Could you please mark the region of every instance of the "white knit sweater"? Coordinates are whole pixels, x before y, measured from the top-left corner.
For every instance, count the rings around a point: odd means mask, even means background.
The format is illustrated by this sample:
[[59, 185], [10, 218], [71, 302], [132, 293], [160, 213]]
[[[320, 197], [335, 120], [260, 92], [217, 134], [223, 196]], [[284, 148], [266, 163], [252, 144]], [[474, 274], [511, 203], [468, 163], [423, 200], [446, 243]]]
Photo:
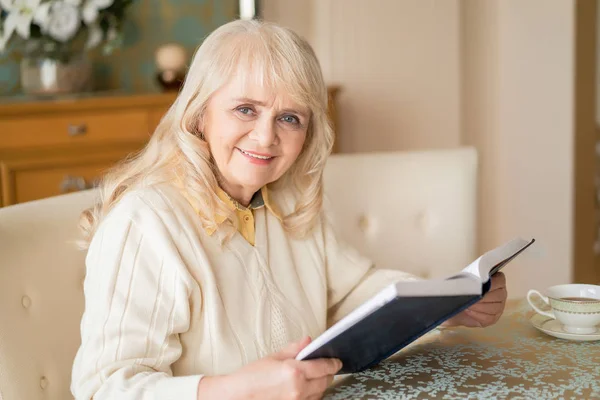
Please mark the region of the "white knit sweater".
[[[323, 221], [308, 240], [294, 240], [286, 234], [279, 220], [264, 207], [255, 210], [256, 243], [253, 247], [238, 232], [221, 248], [220, 241], [221, 229], [211, 236], [203, 230], [193, 209], [175, 187], [164, 185], [136, 191], [125, 196], [103, 221], [92, 241], [86, 260], [87, 273], [84, 286], [85, 310], [81, 324], [82, 343], [74, 362], [71, 389], [77, 399], [164, 399], [195, 400], [201, 375], [227, 374], [306, 335], [316, 337], [334, 321], [342, 317], [385, 285], [395, 280], [410, 279], [410, 275], [397, 271], [373, 269], [370, 262], [336, 239], [329, 222]], [[293, 210], [294, 199], [290, 194], [274, 193], [274, 199], [284, 214]]]

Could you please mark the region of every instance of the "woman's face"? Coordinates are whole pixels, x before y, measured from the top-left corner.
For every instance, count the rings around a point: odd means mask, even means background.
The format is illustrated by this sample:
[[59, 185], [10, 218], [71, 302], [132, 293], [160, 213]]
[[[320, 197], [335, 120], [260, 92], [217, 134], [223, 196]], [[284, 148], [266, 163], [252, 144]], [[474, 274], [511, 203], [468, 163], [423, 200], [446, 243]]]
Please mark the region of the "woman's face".
[[275, 92], [249, 80], [243, 81], [237, 76], [213, 94], [207, 105], [200, 129], [203, 133], [220, 174], [220, 182], [224, 190], [243, 204], [248, 202], [253, 194], [263, 186], [280, 178], [292, 165], [300, 153], [304, 143], [310, 118], [310, 110], [298, 104], [289, 96], [282, 92]]

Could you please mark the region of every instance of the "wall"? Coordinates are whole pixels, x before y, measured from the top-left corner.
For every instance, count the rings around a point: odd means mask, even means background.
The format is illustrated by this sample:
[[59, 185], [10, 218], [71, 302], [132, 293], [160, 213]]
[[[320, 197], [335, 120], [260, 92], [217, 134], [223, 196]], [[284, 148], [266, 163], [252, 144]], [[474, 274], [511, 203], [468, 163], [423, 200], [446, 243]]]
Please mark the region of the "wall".
[[[190, 56], [206, 35], [220, 25], [234, 18], [238, 9], [238, 0], [145, 0], [134, 2], [129, 11], [129, 18], [124, 28], [125, 39], [123, 48], [112, 55], [105, 57], [98, 51], [92, 52], [96, 85], [101, 89], [115, 88], [126, 90], [144, 91], [156, 87], [154, 79], [155, 70], [153, 58], [156, 47], [164, 43], [174, 41], [182, 44], [188, 49]], [[0, 95], [15, 93], [19, 88], [18, 54], [14, 52], [10, 54], [0, 55]], [[13, 43], [13, 48], [17, 45]]]
[[293, 0], [264, 0], [263, 7], [265, 19], [279, 22], [296, 30], [310, 41], [318, 55], [328, 83], [341, 85], [342, 89], [339, 95], [340, 150], [346, 152], [384, 150], [398, 148], [411, 149], [427, 147], [454, 147], [460, 142], [459, 0], [380, 0], [367, 2], [362, 0], [316, 0], [303, 2], [304, 8], [294, 4]]
[[[319, 0], [305, 0], [301, 1], [295, 0], [260, 0], [260, 7], [259, 11], [261, 18], [267, 21], [275, 21], [279, 24], [290, 28], [313, 44], [313, 38], [314, 34], [313, 29], [313, 10], [316, 8], [314, 2]], [[320, 1], [323, 4], [327, 2]]]
[[486, 0], [466, 0], [463, 4], [463, 105], [464, 143], [476, 145], [480, 156], [480, 212], [479, 225], [480, 249], [485, 250], [514, 236], [537, 237], [536, 249], [509, 269], [507, 274], [511, 294], [522, 297], [529, 288], [541, 288], [571, 280], [573, 269], [574, 141], [574, 2], [561, 0]]

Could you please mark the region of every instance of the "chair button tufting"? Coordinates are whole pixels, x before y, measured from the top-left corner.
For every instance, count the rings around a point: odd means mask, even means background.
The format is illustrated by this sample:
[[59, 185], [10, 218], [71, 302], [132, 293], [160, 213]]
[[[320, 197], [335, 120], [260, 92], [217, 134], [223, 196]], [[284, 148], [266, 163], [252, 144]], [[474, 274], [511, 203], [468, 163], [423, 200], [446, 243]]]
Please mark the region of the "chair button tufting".
[[26, 309], [30, 307], [31, 303], [31, 298], [26, 295], [25, 294], [22, 298], [22, 306]]
[[420, 228], [422, 232], [428, 233], [432, 231], [437, 225], [437, 221], [435, 217], [431, 213], [427, 211], [422, 211], [424, 212], [419, 213], [416, 220], [418, 228]]
[[430, 272], [428, 271], [424, 271], [419, 274], [421, 278], [425, 279], [429, 279], [431, 276]]
[[46, 389], [48, 385], [48, 381], [46, 377], [42, 376], [40, 380], [40, 386], [42, 389]]
[[367, 231], [369, 228], [370, 222], [368, 219], [365, 215], [361, 215], [358, 220], [358, 224], [359, 228], [363, 233]]

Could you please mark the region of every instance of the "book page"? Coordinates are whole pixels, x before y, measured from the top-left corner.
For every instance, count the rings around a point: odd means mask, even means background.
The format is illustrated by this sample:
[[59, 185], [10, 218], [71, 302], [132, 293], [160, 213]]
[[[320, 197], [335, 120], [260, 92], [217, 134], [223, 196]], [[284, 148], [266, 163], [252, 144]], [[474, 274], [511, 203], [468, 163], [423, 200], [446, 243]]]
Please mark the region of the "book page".
[[462, 270], [462, 272], [466, 272], [471, 274], [480, 279], [480, 281], [485, 282], [482, 278], [482, 277], [479, 264], [482, 257], [479, 257], [468, 266]]
[[447, 296], [470, 295], [477, 295], [481, 294], [482, 287], [479, 279], [475, 278], [470, 274], [461, 273], [448, 279], [418, 280], [420, 281], [400, 281], [395, 284], [397, 297], [424, 297]]
[[484, 283], [488, 281], [490, 276], [499, 270], [533, 243], [534, 243], [535, 239], [529, 241], [521, 238], [516, 238], [494, 249], [487, 252], [461, 271], [467, 272], [477, 277]]

